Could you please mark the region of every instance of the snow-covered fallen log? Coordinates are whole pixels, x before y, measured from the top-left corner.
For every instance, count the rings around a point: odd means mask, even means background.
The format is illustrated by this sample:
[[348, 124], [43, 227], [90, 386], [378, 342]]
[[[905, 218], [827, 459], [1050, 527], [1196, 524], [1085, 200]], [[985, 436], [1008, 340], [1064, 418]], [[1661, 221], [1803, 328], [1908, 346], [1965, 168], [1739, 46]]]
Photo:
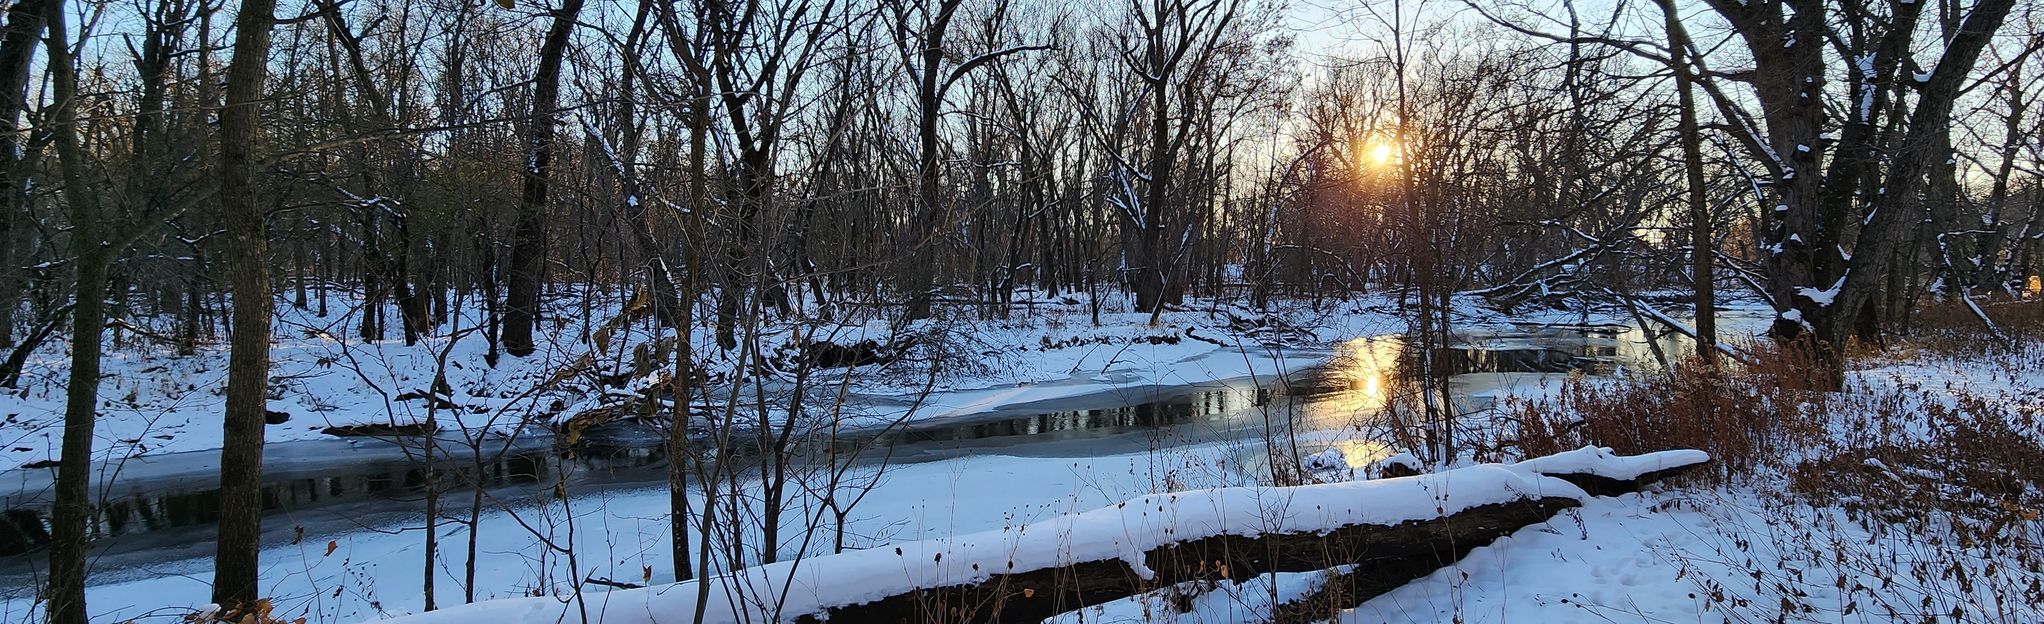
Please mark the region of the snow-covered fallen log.
[[1580, 449], [1528, 460], [1514, 464], [1516, 468], [1567, 481], [1593, 495], [1610, 496], [1638, 491], [1642, 487], [1701, 466], [1709, 461], [1709, 454], [1696, 450], [1670, 450], [1631, 456], [1619, 456], [1607, 448], [1588, 446]]
[[[1608, 449], [1591, 446], [1512, 464], [1512, 468], [1571, 482], [1592, 495], [1607, 496], [1636, 492], [1643, 487], [1701, 466], [1710, 461], [1707, 453], [1694, 450], [1672, 450], [1632, 456], [1618, 456]], [[1456, 542], [1445, 546], [1453, 555], [1430, 563], [1423, 560], [1406, 561], [1404, 565], [1358, 565], [1329, 570], [1324, 578], [1318, 579], [1313, 590], [1274, 606], [1270, 620], [1272, 624], [1300, 624], [1325, 621], [1341, 610], [1355, 607], [1374, 597], [1388, 592], [1460, 559], [1470, 551], [1492, 541], [1487, 539], [1481, 542]]]
[[853, 621], [1037, 622], [1045, 617], [1187, 581], [1249, 578], [1258, 574], [1320, 570], [1344, 564], [1415, 578], [1454, 559], [1467, 550], [1579, 504], [1591, 494], [1565, 480], [1541, 474], [1541, 470], [1637, 479], [1647, 471], [1671, 468], [1686, 458], [1671, 456], [1647, 462], [1586, 451], [1544, 464], [1482, 465], [1405, 478], [1286, 487], [1233, 487], [1149, 495], [1109, 507], [1017, 527], [758, 566], [709, 580], [708, 592], [695, 582], [612, 592], [585, 591], [581, 596], [509, 599], [461, 606], [402, 619], [409, 624], [531, 622], [588, 619], [615, 624], [691, 621], [700, 607], [704, 622]]

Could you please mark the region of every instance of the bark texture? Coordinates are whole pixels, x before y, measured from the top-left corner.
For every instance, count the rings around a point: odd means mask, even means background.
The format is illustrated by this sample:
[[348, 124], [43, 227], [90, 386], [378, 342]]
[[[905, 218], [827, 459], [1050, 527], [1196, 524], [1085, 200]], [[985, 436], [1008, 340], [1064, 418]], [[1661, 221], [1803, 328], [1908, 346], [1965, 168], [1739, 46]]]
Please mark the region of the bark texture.
[[212, 601], [230, 610], [250, 605], [260, 597], [258, 585], [261, 514], [261, 479], [273, 302], [269, 279], [265, 219], [257, 198], [254, 161], [275, 0], [243, 0], [237, 16], [235, 46], [227, 75], [220, 121], [220, 205], [228, 239], [225, 248], [230, 284], [233, 294], [229, 361], [221, 456], [221, 506]]
[[527, 159], [520, 205], [513, 227], [508, 286], [500, 339], [506, 353], [522, 357], [534, 352], [533, 329], [538, 317], [540, 287], [544, 279], [547, 250], [546, 222], [550, 189], [548, 176], [553, 157], [562, 62], [577, 18], [584, 4], [583, 0], [567, 0], [554, 15], [552, 24], [542, 46], [533, 84], [532, 113], [527, 123]]
[[46, 6], [47, 36], [51, 87], [55, 102], [51, 114], [54, 136], [76, 252], [75, 260], [72, 361], [66, 395], [65, 423], [53, 502], [48, 593], [45, 600], [48, 624], [84, 624], [87, 620], [85, 588], [87, 536], [91, 513], [88, 491], [97, 403], [108, 278], [113, 252], [105, 240], [99, 199], [87, 175], [87, 165], [77, 128], [77, 78], [64, 21], [64, 2], [57, 0]]

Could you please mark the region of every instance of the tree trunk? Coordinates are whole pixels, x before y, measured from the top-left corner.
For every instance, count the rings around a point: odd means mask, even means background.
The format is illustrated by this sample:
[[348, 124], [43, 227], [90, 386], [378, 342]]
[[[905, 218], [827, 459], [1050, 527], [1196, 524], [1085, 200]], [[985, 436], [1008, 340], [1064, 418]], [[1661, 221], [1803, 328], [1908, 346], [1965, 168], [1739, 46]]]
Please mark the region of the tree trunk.
[[1695, 325], [1697, 341], [1696, 354], [1702, 362], [1713, 363], [1717, 356], [1713, 273], [1714, 249], [1710, 218], [1706, 200], [1700, 133], [1694, 100], [1692, 70], [1687, 61], [1688, 37], [1672, 0], [1658, 0], [1665, 17], [1667, 35], [1671, 49], [1670, 66], [1675, 76], [1680, 112], [1680, 130], [1687, 187], [1686, 197], [1691, 225], [1692, 281], [1696, 312]]
[[534, 351], [533, 331], [538, 314], [540, 286], [545, 274], [546, 228], [549, 188], [548, 174], [553, 154], [561, 65], [577, 17], [583, 5], [583, 0], [568, 0], [554, 13], [552, 24], [540, 51], [539, 64], [535, 73], [531, 115], [527, 127], [527, 159], [520, 205], [513, 228], [508, 287], [502, 322], [500, 341], [506, 353], [523, 358]]
[[[1053, 567], [1019, 568], [1012, 565], [975, 583], [917, 589], [858, 604], [829, 607], [825, 614], [794, 617], [795, 622], [848, 620], [862, 622], [1038, 622], [1054, 615], [1187, 582], [1213, 583], [1223, 579], [1242, 580], [1269, 573], [1321, 571], [1352, 563], [1350, 571], [1332, 574], [1326, 588], [1276, 606], [1278, 621], [1319, 621], [1450, 564], [1468, 552], [1582, 503], [1577, 498], [1521, 493], [1516, 500], [1474, 506], [1428, 518], [1415, 518], [1393, 523], [1357, 523], [1315, 531], [1288, 532], [1272, 531], [1253, 536], [1227, 534], [1181, 535], [1182, 541], [1153, 548], [1136, 559], [1150, 568], [1150, 579], [1141, 577], [1122, 559], [1079, 561]], [[1563, 472], [1530, 462], [1520, 465], [1532, 472], [1571, 482], [1593, 496], [1617, 496], [1700, 467], [1703, 460], [1662, 455], [1661, 468], [1634, 472]], [[812, 565], [826, 565], [827, 557], [813, 560]]]
[[1135, 274], [1133, 287], [1139, 311], [1154, 314], [1165, 304], [1165, 252], [1160, 248], [1164, 229], [1163, 219], [1172, 212], [1167, 208], [1175, 155], [1170, 134], [1170, 78], [1173, 67], [1167, 62], [1163, 32], [1167, 15], [1160, 9], [1149, 42], [1149, 70], [1150, 107], [1149, 136], [1150, 145], [1146, 192], [1141, 211], [1143, 218], [1137, 227], [1133, 258]]
[[104, 305], [108, 261], [101, 253], [79, 256], [76, 291], [77, 302], [73, 310], [74, 344], [67, 396], [65, 422], [52, 513], [50, 577], [46, 620], [51, 624], [83, 624], [86, 620], [85, 592], [87, 533], [91, 510], [87, 487], [90, 480], [92, 442], [100, 372], [101, 334], [105, 326]]
[[26, 184], [29, 174], [19, 138], [19, 121], [26, 104], [26, 86], [44, 20], [45, 0], [22, 0], [9, 9], [4, 37], [0, 35], [0, 347], [13, 346], [14, 317], [24, 281], [20, 262], [16, 259], [19, 228], [26, 213]]
[[114, 252], [103, 238], [99, 198], [87, 178], [87, 166], [77, 130], [77, 78], [64, 24], [64, 2], [55, 0], [46, 7], [48, 64], [55, 105], [52, 113], [54, 138], [72, 225], [72, 243], [76, 251], [74, 336], [62, 441], [53, 502], [47, 619], [50, 624], [84, 624], [87, 620], [85, 588], [87, 539], [91, 513], [88, 491], [92, 451], [109, 270]]
[[256, 196], [255, 154], [275, 0], [244, 0], [236, 19], [236, 41], [225, 84], [225, 102], [220, 113], [220, 207], [228, 241], [225, 250], [233, 302], [221, 465], [220, 517], [212, 601], [228, 610], [246, 609], [260, 597], [258, 584], [261, 510], [261, 481], [272, 310], [264, 216]]
[[678, 327], [669, 456], [670, 501], [673, 564], [677, 581], [694, 578], [696, 569], [691, 558], [689, 490], [687, 468], [683, 461], [689, 457], [687, 446], [691, 417], [690, 404], [694, 389], [695, 374], [692, 336], [695, 325], [695, 309], [700, 287], [702, 266], [702, 216], [708, 210], [706, 166], [711, 85], [707, 76], [698, 73], [689, 116], [689, 161], [688, 212], [684, 218], [694, 236], [683, 236], [685, 274]]
[[[922, 46], [915, 51], [918, 116], [917, 121], [917, 207], [921, 214], [905, 286], [909, 290], [906, 317], [911, 320], [930, 317], [939, 280], [945, 278], [939, 265], [951, 259], [944, 248], [950, 239], [948, 228], [950, 217], [941, 188], [941, 163], [938, 125], [946, 84], [941, 82], [939, 66], [943, 59], [944, 42], [949, 23], [962, 1], [958, 0], [939, 0], [935, 5], [926, 7], [931, 21], [911, 39]], [[909, 24], [901, 23], [896, 28], [907, 29]]]
[[[1143, 579], [1121, 559], [1078, 562], [1060, 567], [992, 573], [984, 583], [917, 590], [862, 604], [829, 609], [829, 621], [881, 622], [1032, 623], [1066, 612], [1186, 582], [1252, 578], [1261, 574], [1316, 571], [1353, 563], [1363, 569], [1409, 581], [1426, 575], [1477, 547], [1581, 504], [1570, 497], [1527, 497], [1523, 500], [1479, 506], [1434, 518], [1385, 525], [1359, 524], [1323, 532], [1269, 533], [1254, 537], [1219, 535], [1188, 540], [1142, 553], [1153, 578]], [[804, 616], [796, 622], [820, 622], [826, 618]]]

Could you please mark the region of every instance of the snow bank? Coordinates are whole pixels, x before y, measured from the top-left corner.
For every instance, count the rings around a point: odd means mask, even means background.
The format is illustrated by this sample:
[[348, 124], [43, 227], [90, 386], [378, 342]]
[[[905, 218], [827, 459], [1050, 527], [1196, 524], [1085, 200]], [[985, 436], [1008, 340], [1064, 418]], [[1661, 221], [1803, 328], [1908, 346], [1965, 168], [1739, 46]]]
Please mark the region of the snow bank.
[[[1446, 516], [1480, 506], [1547, 497], [1586, 499], [1589, 495], [1576, 486], [1514, 466], [1486, 465], [1406, 478], [1290, 487], [1230, 487], [1143, 496], [1109, 507], [1022, 526], [760, 566], [715, 580], [704, 605], [706, 623], [769, 621], [822, 613], [832, 608], [866, 603], [916, 590], [971, 584], [1002, 574], [1067, 566], [1078, 562], [1122, 560], [1147, 577], [1144, 553], [1159, 547], [1219, 535], [1250, 537], [1275, 533], [1313, 533], [1360, 525], [1391, 525]], [[614, 624], [647, 623], [693, 617], [701, 587], [692, 582], [641, 589], [583, 594], [579, 606], [569, 597], [538, 597], [485, 602], [399, 619], [406, 624], [553, 621], [586, 613], [592, 620]]]

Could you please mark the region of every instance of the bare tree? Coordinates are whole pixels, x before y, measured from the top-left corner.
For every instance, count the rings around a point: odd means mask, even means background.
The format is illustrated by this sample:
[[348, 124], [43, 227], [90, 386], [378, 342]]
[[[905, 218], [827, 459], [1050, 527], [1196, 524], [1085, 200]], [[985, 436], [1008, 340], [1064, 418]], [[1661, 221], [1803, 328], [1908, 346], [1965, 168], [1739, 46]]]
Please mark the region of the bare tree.
[[23, 151], [30, 146], [21, 141], [19, 124], [25, 108], [29, 73], [44, 25], [45, 0], [23, 0], [8, 7], [5, 35], [0, 35], [0, 347], [15, 347], [15, 317], [26, 275], [18, 266], [22, 244], [28, 239], [22, 232], [33, 224], [24, 218], [28, 207], [27, 182], [34, 159]]
[[1714, 361], [1717, 356], [1713, 262], [1715, 258], [1715, 240], [1711, 232], [1711, 220], [1706, 195], [1701, 133], [1693, 93], [1693, 69], [1686, 60], [1690, 54], [1690, 43], [1673, 0], [1658, 0], [1665, 18], [1671, 69], [1675, 78], [1680, 119], [1680, 135], [1687, 188], [1685, 193], [1690, 223], [1692, 267], [1691, 273], [1696, 311], [1696, 353], [1699, 360], [1708, 363]]
[[220, 123], [221, 211], [228, 233], [227, 257], [233, 292], [233, 316], [221, 462], [221, 508], [213, 584], [213, 602], [229, 610], [247, 609], [261, 596], [258, 585], [262, 503], [261, 497], [263, 446], [269, 388], [270, 345], [273, 302], [268, 267], [266, 220], [259, 199], [254, 173], [264, 84], [276, 0], [244, 0], [237, 14], [235, 48], [228, 68]]
[[[1921, 221], [1916, 203], [1935, 171], [1952, 157], [1935, 139], [1949, 127], [1954, 100], [1970, 78], [1975, 64], [2015, 4], [2012, 0], [1982, 0], [1972, 6], [1934, 64], [1919, 68], [1913, 58], [1924, 3], [1896, 1], [1881, 7], [1818, 0], [1710, 1], [1711, 8], [1730, 25], [1753, 59], [1750, 75], [1703, 71], [1701, 85], [1735, 130], [1731, 133], [1768, 174], [1768, 191], [1780, 204], [1764, 216], [1770, 293], [1781, 315], [1772, 332], [1786, 341], [1807, 337], [1826, 374], [1814, 384], [1834, 389], [1843, 385], [1843, 345], [1850, 337], [1875, 338], [1882, 323], [1875, 308], [1907, 240]], [[1832, 58], [1844, 65], [1838, 73], [1849, 77], [1844, 119], [1835, 121], [1823, 94], [1830, 74], [1825, 66]], [[1746, 75], [1758, 112], [1748, 113], [1727, 82]], [[1912, 94], [1916, 100], [1912, 108], [1899, 101]]]
[[46, 619], [51, 624], [82, 624], [87, 621], [85, 586], [88, 518], [91, 512], [87, 486], [91, 478], [93, 434], [97, 411], [103, 331], [106, 321], [107, 276], [119, 248], [106, 239], [106, 215], [102, 212], [79, 138], [77, 75], [66, 28], [64, 1], [53, 0], [45, 7], [46, 39], [54, 103], [50, 117], [56, 125], [52, 130], [65, 188], [75, 250], [72, 359], [51, 524], [50, 579]]
[[521, 174], [524, 184], [517, 217], [514, 221], [504, 318], [499, 338], [508, 354], [522, 357], [534, 352], [533, 330], [540, 311], [539, 295], [546, 271], [549, 174], [554, 155], [561, 67], [574, 26], [584, 4], [583, 0], [564, 0], [561, 7], [552, 11], [552, 23], [543, 41], [533, 79], [531, 109], [526, 129], [527, 162]]
[[[929, 316], [935, 280], [945, 273], [937, 264], [953, 256], [936, 248], [955, 238], [949, 235], [953, 218], [948, 207], [949, 197], [942, 191], [943, 157], [938, 131], [944, 103], [952, 87], [975, 69], [1017, 53], [1048, 48], [1041, 45], [1022, 45], [992, 49], [964, 60], [946, 62], [957, 53], [948, 49], [946, 39], [964, 0], [939, 0], [934, 4], [889, 0], [886, 4], [890, 13], [895, 46], [915, 86], [917, 148], [916, 159], [918, 219], [921, 225], [909, 264], [907, 318], [915, 319]], [[1003, 0], [988, 10], [995, 16], [1006, 14], [1007, 4]]]

